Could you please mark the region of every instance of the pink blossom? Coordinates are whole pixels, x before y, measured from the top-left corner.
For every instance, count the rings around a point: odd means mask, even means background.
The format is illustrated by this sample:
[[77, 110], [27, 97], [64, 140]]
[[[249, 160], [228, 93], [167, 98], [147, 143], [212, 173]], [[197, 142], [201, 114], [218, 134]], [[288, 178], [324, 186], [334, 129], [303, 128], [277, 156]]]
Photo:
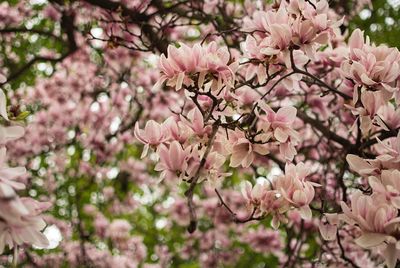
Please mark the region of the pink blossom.
[[390, 103], [385, 104], [387, 105], [382, 105], [378, 111], [379, 118], [378, 116], [377, 121], [377, 122], [381, 128], [386, 130], [389, 131], [388, 127], [391, 129], [398, 129], [400, 126], [400, 109], [395, 109], [395, 107]]
[[266, 116], [260, 116], [260, 118], [264, 123], [259, 127], [268, 132], [270, 128], [273, 133], [273, 137], [280, 143], [280, 148], [281, 152], [287, 160], [292, 160], [296, 152], [294, 145], [300, 141], [300, 137], [298, 133], [293, 129], [293, 124], [296, 118], [296, 114], [297, 112], [296, 108], [288, 106], [280, 108], [276, 113], [267, 105], [261, 101], [260, 105], [261, 109], [266, 113]]
[[355, 155], [349, 154], [345, 157], [351, 169], [363, 176], [374, 174], [378, 171], [379, 171], [379, 165], [380, 164], [375, 161], [369, 160], [365, 160]]
[[321, 235], [324, 240], [331, 241], [336, 239], [337, 231], [337, 226], [339, 223], [339, 217], [337, 213], [325, 213], [324, 215], [327, 223], [323, 223], [321, 219], [318, 226]]
[[232, 148], [232, 153], [231, 157], [230, 166], [235, 167], [242, 165], [242, 167], [246, 168], [250, 166], [253, 162], [257, 154], [261, 155], [265, 155], [269, 153], [269, 151], [266, 145], [260, 144], [254, 144], [245, 138], [240, 138], [240, 139], [236, 141]]
[[309, 206], [314, 198], [315, 192], [314, 187], [319, 185], [309, 181], [305, 181], [310, 171], [309, 168], [302, 163], [296, 165], [292, 164], [287, 164], [285, 168], [285, 175], [279, 176], [274, 182], [275, 186], [282, 194], [285, 199], [295, 207], [299, 209], [300, 212], [303, 219], [311, 219], [312, 215], [311, 210]]
[[135, 126], [135, 128], [134, 133], [136, 138], [145, 145], [142, 153], [141, 158], [144, 158], [147, 154], [150, 145], [151, 146], [157, 146], [164, 142], [168, 139], [168, 133], [166, 133], [164, 125], [159, 124], [152, 120], [150, 120], [146, 122], [146, 124], [144, 130], [140, 130], [138, 122]]
[[[364, 44], [364, 35], [362, 31], [358, 29], [355, 29], [349, 39], [350, 55], [350, 59], [342, 64], [343, 76], [353, 79], [356, 83], [365, 87], [374, 87], [377, 89], [384, 89], [390, 92], [394, 92], [394, 83], [399, 75], [400, 65], [399, 67], [400, 54], [397, 48], [390, 48], [384, 45], [376, 46], [370, 44], [369, 38], [367, 37]], [[355, 95], [357, 92], [355, 89]]]
[[20, 200], [25, 209], [25, 213], [18, 218], [11, 218], [10, 215], [7, 217], [9, 221], [4, 222], [0, 222], [0, 252], [2, 253], [7, 244], [9, 248], [26, 243], [33, 244], [39, 247], [46, 247], [48, 244], [48, 239], [40, 232], [45, 228], [46, 224], [43, 220], [39, 215], [40, 213], [49, 208], [49, 203], [41, 203], [34, 200], [30, 198], [25, 198]]
[[279, 190], [266, 189], [264, 192], [261, 203], [260, 210], [265, 213], [272, 215], [271, 226], [275, 229], [279, 228], [281, 222], [287, 223], [287, 219], [282, 215], [289, 210], [289, 203], [283, 196]]
[[219, 48], [215, 42], [212, 42], [206, 46], [195, 44], [193, 48], [181, 43], [179, 48], [170, 45], [168, 48], [168, 57], [161, 55], [159, 63], [159, 68], [163, 74], [155, 86], [158, 87], [166, 81], [167, 86], [175, 87], [176, 90], [180, 90], [183, 85], [188, 86], [193, 86], [194, 84], [193, 75], [197, 74], [197, 86], [202, 87], [208, 73], [217, 75], [217, 79], [212, 79], [212, 88], [218, 90], [222, 88], [222, 85], [226, 85], [232, 87], [234, 79], [233, 65], [228, 65], [230, 56], [226, 48]]
[[296, 114], [297, 112], [296, 108], [292, 107], [283, 107], [279, 109], [276, 113], [267, 105], [261, 101], [261, 107], [266, 114], [266, 117], [262, 117], [262, 119], [269, 123], [271, 128], [273, 129], [273, 135], [279, 142], [283, 143], [287, 141], [290, 136], [298, 138], [298, 134], [291, 128], [296, 118]]
[[14, 168], [6, 166], [6, 147], [5, 149], [4, 147], [0, 149], [0, 193], [1, 197], [5, 198], [12, 197], [15, 195], [15, 190], [20, 190], [25, 189], [25, 185], [24, 184], [17, 181], [16, 182], [16, 178], [24, 174], [25, 174], [26, 171], [24, 167], [14, 167]]
[[[385, 247], [383, 254], [386, 260], [386, 264], [390, 267], [394, 267], [397, 258], [396, 238], [392, 236], [398, 232], [398, 228], [397, 226], [400, 219], [397, 215], [397, 209], [388, 204], [381, 196], [373, 194], [372, 196], [363, 195], [359, 190], [351, 196], [351, 210], [342, 200], [341, 205], [343, 211], [342, 218], [345, 222], [352, 225], [357, 224], [360, 228], [363, 234], [355, 240], [357, 244], [365, 248], [372, 248], [383, 244]], [[388, 254], [388, 251], [394, 251], [395, 254]]]
[[370, 176], [368, 180], [369, 184], [375, 193], [383, 194], [389, 202], [390, 201], [392, 205], [398, 209], [400, 209], [400, 170], [383, 170], [379, 178], [372, 176]]
[[186, 125], [191, 128], [195, 135], [199, 136], [200, 138], [204, 135], [209, 133], [211, 129], [211, 126], [205, 126], [204, 121], [203, 115], [202, 114], [198, 108], [194, 108], [187, 114], [186, 118], [182, 116], [180, 118], [182, 122]]
[[191, 78], [186, 78], [185, 80], [185, 75], [188, 74], [193, 73], [198, 71], [198, 67], [201, 60], [202, 48], [198, 43], [191, 48], [184, 44], [180, 44], [179, 48], [170, 45], [168, 48], [168, 58], [163, 55], [162, 54], [160, 58], [159, 67], [165, 76], [159, 81], [163, 82], [163, 80], [169, 79], [167, 85], [174, 86], [176, 90], [180, 90], [183, 84], [187, 85], [191, 83]]
[[378, 138], [379, 145], [382, 147], [383, 151], [378, 157], [377, 155], [377, 159], [385, 163], [392, 164], [399, 164], [400, 162], [400, 131], [397, 136], [386, 140], [381, 142]]
[[181, 143], [174, 141], [170, 143], [169, 147], [162, 145], [159, 148], [158, 152], [160, 156], [160, 162], [156, 165], [155, 170], [158, 171], [162, 171], [160, 177], [160, 181], [166, 177], [171, 178], [178, 176], [185, 175], [186, 168], [188, 167], [187, 161], [190, 155], [190, 147], [183, 149]]
[[170, 138], [172, 138], [172, 140], [175, 140], [181, 143], [185, 143], [189, 137], [192, 133], [192, 129], [181, 121], [177, 122], [175, 118], [173, 117], [168, 117], [164, 123], [165, 128], [170, 134]]
[[256, 183], [253, 188], [251, 183], [248, 181], [244, 181], [241, 187], [241, 190], [242, 194], [246, 201], [248, 205], [251, 205], [252, 207], [256, 207], [260, 206], [261, 202], [264, 192], [264, 185], [260, 183]]

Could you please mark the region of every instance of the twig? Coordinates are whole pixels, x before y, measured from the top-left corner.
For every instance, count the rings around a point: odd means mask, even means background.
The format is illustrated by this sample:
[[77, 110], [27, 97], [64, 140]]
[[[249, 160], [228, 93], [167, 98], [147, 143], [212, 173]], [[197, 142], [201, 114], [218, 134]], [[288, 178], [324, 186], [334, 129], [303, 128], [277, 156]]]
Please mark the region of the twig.
[[245, 219], [241, 219], [237, 218], [237, 214], [229, 207], [223, 199], [221, 195], [217, 189], [215, 189], [215, 191], [220, 201], [220, 205], [225, 207], [231, 215], [234, 222], [237, 223], [245, 223], [256, 220], [261, 220], [265, 218], [262, 214], [262, 216], [254, 217], [255, 213], [256, 213], [257, 209], [258, 208], [254, 207], [252, 212], [249, 217]]
[[187, 198], [188, 205], [189, 209], [190, 219], [190, 223], [187, 229], [189, 233], [192, 233], [196, 230], [197, 226], [197, 217], [194, 205], [193, 200], [194, 191], [200, 176], [201, 171], [204, 166], [206, 162], [207, 157], [210, 152], [215, 139], [215, 137], [219, 128], [219, 120], [217, 120], [213, 125], [212, 132], [209, 139], [206, 150], [200, 162], [200, 164], [194, 176], [190, 181], [190, 185], [188, 189], [185, 193], [185, 195]]
[[337, 235], [337, 239], [339, 247], [341, 251], [341, 257], [346, 261], [352, 265], [352, 266], [356, 268], [361, 268], [356, 264], [349, 258], [345, 255], [345, 251], [341, 242], [339, 232], [338, 230]]
[[316, 82], [322, 87], [324, 87], [330, 91], [335, 93], [342, 97], [346, 100], [349, 100], [353, 98], [345, 94], [330, 86], [323, 81], [317, 77], [308, 72], [302, 70], [298, 68], [295, 64], [293, 52], [293, 48], [291, 48], [290, 51], [291, 68], [293, 69], [293, 72], [305, 75], [311, 78]]

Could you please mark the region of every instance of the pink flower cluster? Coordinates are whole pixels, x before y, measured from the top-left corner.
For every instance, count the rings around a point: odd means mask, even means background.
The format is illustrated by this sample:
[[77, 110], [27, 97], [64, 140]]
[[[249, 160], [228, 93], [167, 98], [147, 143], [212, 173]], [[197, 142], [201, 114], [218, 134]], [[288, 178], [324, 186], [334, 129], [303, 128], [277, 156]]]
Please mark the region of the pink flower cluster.
[[[373, 128], [374, 124], [386, 129], [391, 122], [386, 122], [386, 118], [382, 118], [382, 113], [387, 113], [391, 106], [390, 101], [394, 98], [398, 106], [400, 102], [400, 92], [397, 86], [399, 76], [400, 67], [399, 63], [400, 59], [400, 53], [397, 48], [389, 47], [385, 45], [381, 45], [377, 46], [370, 43], [369, 37], [364, 38], [364, 34], [361, 30], [356, 29], [349, 38], [349, 53], [348, 57], [341, 65], [341, 71], [342, 75], [345, 79], [343, 87], [348, 89], [353, 94], [353, 104], [348, 106], [354, 114], [358, 116], [361, 124], [361, 129], [364, 135], [368, 135]], [[392, 126], [396, 128], [399, 126]]]
[[[397, 48], [389, 47], [385, 45], [376, 46], [370, 43], [369, 37], [364, 38], [364, 34], [360, 29], [356, 29], [349, 38], [349, 48], [350, 52], [348, 61], [343, 62], [341, 67], [344, 75], [354, 81], [355, 89], [360, 86], [364, 89], [384, 90], [383, 95], [387, 97], [390, 97], [394, 91], [398, 91], [395, 86], [395, 82], [399, 75], [400, 65], [399, 67], [400, 54]], [[354, 90], [354, 94], [357, 94], [357, 90]]]
[[[177, 177], [186, 180], [194, 176], [206, 151], [205, 143], [211, 134], [211, 130], [210, 126], [205, 126], [203, 116], [197, 108], [193, 108], [185, 117], [181, 116], [177, 118], [170, 117], [162, 124], [149, 120], [142, 131], [137, 123], [135, 127], [135, 137], [145, 145], [142, 155], [143, 158], [147, 153], [148, 148], [152, 147], [157, 154], [159, 161], [154, 170], [161, 171], [160, 179], [166, 178], [170, 179]], [[216, 178], [223, 175], [219, 171], [225, 160], [220, 151], [216, 150], [209, 154], [203, 171], [205, 176], [211, 176], [211, 178]]]
[[[397, 211], [400, 207], [400, 185], [399, 181], [400, 177], [400, 162], [390, 155], [398, 155], [398, 152], [385, 145], [380, 156], [373, 160], [369, 159], [365, 160], [358, 156], [349, 154], [347, 160], [351, 169], [368, 181], [371, 192], [367, 194], [359, 190], [355, 191], [352, 195], [350, 200], [351, 206], [349, 207], [345, 202], [341, 201], [341, 207], [344, 214], [326, 214], [328, 224], [319, 226], [324, 239], [331, 240], [335, 239], [336, 230], [340, 220], [350, 225], [358, 226], [361, 231], [361, 235], [354, 241], [360, 246], [367, 249], [379, 249], [388, 267], [395, 267], [399, 254], [398, 244], [400, 243], [398, 239], [400, 232], [400, 218]], [[397, 138], [393, 138], [397, 148], [400, 143], [400, 134]]]
[[[40, 232], [47, 226], [40, 214], [49, 208], [51, 204], [47, 202], [40, 202], [28, 197], [19, 197], [18, 191], [25, 189], [25, 185], [17, 180], [26, 173], [25, 167], [9, 167], [7, 164], [5, 143], [17, 139], [24, 135], [24, 129], [20, 126], [16, 125], [14, 126], [0, 126], [0, 219], [0, 253], [2, 253], [7, 245], [11, 249], [25, 243], [32, 244], [39, 247], [45, 247], [49, 244], [47, 238]], [[0, 96], [1, 114], [4, 119], [8, 120], [6, 108], [6, 98], [4, 92], [0, 90]]]
[[248, 206], [254, 210], [258, 216], [264, 216], [271, 214], [273, 218], [271, 223], [274, 228], [278, 228], [281, 222], [287, 222], [287, 219], [284, 215], [286, 212], [293, 208], [299, 211], [302, 218], [308, 220], [312, 219], [312, 213], [309, 204], [313, 201], [315, 194], [314, 187], [318, 187], [319, 185], [306, 179], [310, 172], [308, 167], [302, 163], [296, 165], [292, 164], [287, 164], [285, 168], [285, 174], [276, 177], [272, 182], [264, 183], [258, 183], [252, 186], [250, 182], [246, 181], [242, 189], [243, 195], [247, 201]]
[[[248, 65], [246, 79], [249, 79], [256, 75], [260, 84], [265, 82], [267, 74], [263, 65], [270, 64], [270, 71], [278, 68], [279, 64], [283, 64], [290, 70], [292, 67], [289, 50], [295, 48], [299, 48], [294, 55], [294, 59], [297, 64], [302, 67], [309, 59], [316, 60], [316, 53], [318, 48], [329, 43], [330, 39], [334, 39], [339, 33], [339, 27], [341, 23], [330, 16], [328, 2], [324, 0], [319, 1], [314, 4], [308, 1], [298, 0], [291, 0], [289, 1], [281, 1], [279, 8], [267, 10], [255, 10], [251, 16], [244, 19], [244, 30], [250, 33], [243, 44], [243, 49], [247, 58], [259, 61], [259, 65], [255, 63]], [[301, 77], [295, 80], [301, 80]]]
[[223, 85], [233, 87], [233, 83], [235, 79], [236, 63], [230, 63], [230, 56], [229, 52], [226, 48], [218, 46], [216, 42], [212, 42], [207, 45], [195, 44], [192, 48], [182, 43], [178, 48], [170, 45], [168, 48], [168, 58], [163, 53], [160, 58], [159, 65], [162, 75], [155, 87], [158, 87], [166, 81], [168, 86], [175, 87], [176, 90], [180, 90], [184, 86], [186, 87], [195, 86], [194, 81], [194, 76], [198, 79], [197, 85], [200, 89], [203, 85], [214, 90], [221, 90]]

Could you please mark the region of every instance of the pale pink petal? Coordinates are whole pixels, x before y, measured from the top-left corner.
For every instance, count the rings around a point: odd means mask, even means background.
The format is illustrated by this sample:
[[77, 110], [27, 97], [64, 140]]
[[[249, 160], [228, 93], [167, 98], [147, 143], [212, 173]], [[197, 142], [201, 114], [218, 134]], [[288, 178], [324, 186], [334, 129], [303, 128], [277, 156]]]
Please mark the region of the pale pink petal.
[[332, 241], [336, 239], [337, 227], [333, 225], [327, 224], [323, 224], [321, 221], [319, 224], [319, 230], [323, 239], [328, 241]]
[[360, 246], [364, 248], [370, 248], [375, 247], [382, 244], [386, 239], [386, 235], [378, 233], [365, 233], [363, 234], [354, 241]]
[[299, 210], [300, 214], [302, 219], [307, 220], [311, 220], [312, 218], [312, 212], [309, 206], [307, 205], [300, 207]]
[[3, 90], [0, 89], [0, 114], [4, 119], [9, 120], [8, 118], [7, 111], [7, 101], [6, 96]]
[[400, 250], [396, 249], [396, 244], [390, 243], [389, 243], [382, 252], [382, 254], [385, 260], [385, 264], [386, 264], [388, 268], [393, 268], [396, 266], [397, 260], [399, 257], [399, 251]]

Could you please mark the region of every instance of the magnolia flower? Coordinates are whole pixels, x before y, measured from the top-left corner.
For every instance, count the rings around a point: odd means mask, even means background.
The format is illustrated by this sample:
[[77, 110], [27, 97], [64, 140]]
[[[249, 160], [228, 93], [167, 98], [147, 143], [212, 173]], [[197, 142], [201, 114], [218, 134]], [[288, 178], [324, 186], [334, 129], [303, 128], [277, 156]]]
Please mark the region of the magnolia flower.
[[[248, 86], [242, 86], [235, 91], [235, 97], [239, 102], [241, 105], [251, 107], [259, 98], [259, 97], [258, 93]], [[263, 65], [262, 70], [263, 68], [265, 72], [265, 68]]]
[[10, 220], [10, 216], [6, 221], [0, 221], [0, 254], [4, 251], [6, 244], [10, 249], [17, 245], [21, 245], [24, 243], [28, 243], [40, 247], [47, 247], [49, 243], [45, 235], [40, 232], [45, 228], [46, 224], [39, 215], [50, 207], [50, 203], [36, 201], [30, 198], [21, 198], [21, 202], [25, 208], [25, 213]]
[[206, 47], [196, 43], [193, 48], [181, 43], [179, 49], [172, 45], [168, 46], [168, 58], [163, 53], [160, 58], [159, 65], [162, 75], [154, 87], [158, 87], [166, 81], [167, 86], [175, 87], [176, 90], [180, 90], [184, 84], [186, 86], [195, 85], [191, 75], [198, 74], [198, 79], [197, 84], [200, 89], [203, 86], [206, 76], [209, 73], [217, 76], [217, 79], [212, 79], [213, 89], [220, 90], [224, 84], [232, 88], [235, 77], [234, 72], [236, 63], [229, 65], [228, 64], [230, 58], [229, 51], [225, 48], [221, 48], [214, 42], [209, 43]]
[[349, 154], [345, 157], [351, 169], [356, 172], [362, 176], [370, 175], [375, 174], [379, 171], [379, 165], [380, 164], [375, 161], [369, 160], [365, 160], [355, 155]]
[[246, 201], [249, 206], [257, 207], [261, 204], [261, 200], [263, 196], [264, 192], [264, 184], [258, 183], [255, 184], [253, 188], [252, 184], [248, 181], [244, 181], [241, 186], [241, 190], [242, 194]]
[[168, 58], [163, 54], [161, 55], [159, 63], [159, 67], [163, 75], [159, 80], [155, 86], [158, 86], [168, 80], [167, 85], [170, 86], [175, 86], [175, 90], [180, 90], [183, 84], [188, 85], [192, 83], [192, 81], [187, 75], [199, 71], [199, 64], [201, 60], [203, 49], [199, 44], [195, 44], [192, 48], [184, 44], [180, 44], [180, 47], [178, 48], [173, 45], [168, 46]]
[[146, 156], [148, 152], [149, 146], [157, 146], [164, 142], [168, 139], [169, 133], [165, 131], [165, 129], [164, 125], [158, 123], [153, 120], [150, 120], [146, 122], [146, 124], [144, 130], [140, 130], [138, 122], [135, 126], [134, 133], [135, 137], [142, 143], [145, 144], [141, 157], [142, 159]]
[[187, 126], [190, 127], [197, 136], [202, 137], [210, 132], [211, 128], [211, 126], [205, 126], [203, 116], [199, 109], [196, 107], [191, 110], [187, 115], [187, 119], [183, 116], [180, 117], [181, 121]]
[[[245, 42], [241, 45], [246, 57], [254, 59], [257, 59], [261, 61], [264, 61], [267, 56], [266, 54], [261, 52], [262, 50], [267, 48], [267, 45], [261, 40], [254, 37], [250, 35], [247, 35]], [[253, 78], [251, 77], [254, 77], [249, 75], [249, 71], [248, 70], [246, 76], [246, 80]], [[260, 69], [261, 68], [265, 70], [265, 66], [261, 65]], [[265, 74], [266, 76], [266, 72], [264, 70]], [[258, 82], [262, 83], [261, 81]]]
[[[370, 131], [373, 125], [375, 117], [380, 107], [381, 107], [386, 103], [382, 96], [381, 92], [374, 92], [366, 91], [361, 94], [361, 102], [363, 106], [355, 108], [346, 104], [345, 106], [351, 109], [353, 114], [359, 116], [360, 123], [360, 128], [362, 132], [365, 136]], [[355, 122], [353, 127], [356, 127], [356, 122]]]
[[240, 165], [245, 168], [249, 167], [251, 165], [255, 158], [256, 154], [265, 155], [269, 153], [269, 151], [266, 145], [264, 144], [255, 144], [251, 142], [245, 138], [240, 138], [240, 139], [236, 141], [235, 145], [232, 148], [232, 153], [230, 162], [230, 166], [233, 167], [237, 167]]
[[296, 114], [297, 112], [296, 108], [288, 106], [280, 108], [276, 113], [264, 102], [260, 102], [259, 105], [264, 112], [266, 113], [266, 117], [262, 117], [262, 119], [270, 124], [270, 126], [273, 130], [273, 135], [275, 139], [284, 144], [288, 139], [290, 137], [298, 138], [298, 133], [292, 129], [293, 124], [296, 118]]
[[364, 195], [359, 191], [356, 191], [351, 198], [351, 210], [342, 200], [341, 205], [343, 211], [342, 220], [352, 225], [357, 224], [363, 232], [362, 236], [356, 240], [357, 244], [363, 247], [367, 248], [376, 246], [382, 243], [389, 238], [389, 235], [396, 230], [394, 225], [400, 221], [400, 219], [397, 215], [397, 209], [388, 204], [384, 199], [379, 196], [374, 194], [370, 196]]
[[311, 219], [312, 213], [309, 205], [312, 201], [314, 197], [315, 193], [314, 187], [319, 186], [318, 184], [305, 180], [310, 171], [309, 168], [302, 163], [296, 165], [292, 164], [286, 164], [285, 169], [285, 175], [279, 176], [274, 182], [275, 188], [281, 192], [283, 197], [292, 205], [297, 208], [298, 208], [303, 219]]
[[292, 142], [286, 142], [281, 144], [280, 143], [279, 148], [280, 154], [284, 156], [286, 160], [292, 161], [297, 152], [295, 148], [295, 147]]
[[188, 159], [190, 155], [190, 146], [184, 149], [183, 149], [181, 144], [176, 141], [170, 142], [169, 148], [163, 144], [159, 148], [158, 153], [160, 157], [160, 162], [156, 165], [155, 170], [158, 171], [162, 171], [160, 176], [160, 180], [164, 179], [166, 176], [171, 177], [180, 176], [185, 173], [188, 166]]
[[272, 190], [268, 188], [264, 190], [264, 193], [261, 202], [260, 210], [265, 213], [268, 214], [272, 215], [272, 217], [271, 226], [275, 229], [279, 228], [281, 222], [285, 222], [287, 221], [285, 217], [283, 215], [285, 212], [289, 210], [289, 205], [288, 201], [284, 198], [280, 191], [276, 190]]
[[322, 14], [317, 16], [314, 21], [297, 19], [293, 24], [294, 34], [293, 40], [295, 44], [299, 45], [306, 53], [309, 58], [314, 59], [315, 50], [316, 50], [315, 46], [318, 44], [324, 44], [328, 43], [329, 37], [328, 32], [321, 32], [321, 28], [327, 27], [327, 18], [326, 14]]
[[263, 183], [256, 183], [253, 188], [251, 183], [247, 181], [244, 181], [241, 186], [242, 196], [245, 198], [247, 206], [252, 208], [256, 214], [268, 214], [272, 215], [271, 226], [275, 229], [279, 228], [280, 222], [286, 222], [286, 219], [283, 214], [289, 209], [286, 200], [282, 196], [279, 191], [271, 190], [267, 184]]
[[192, 129], [181, 121], [177, 122], [174, 118], [175, 117], [169, 117], [163, 124], [165, 128], [170, 134], [170, 138], [177, 141], [181, 143], [184, 143], [189, 137], [192, 133]]
[[276, 113], [264, 102], [260, 102], [259, 105], [266, 114], [266, 116], [258, 116], [263, 122], [261, 128], [265, 130], [272, 129], [273, 136], [280, 144], [280, 152], [284, 155], [286, 159], [291, 161], [296, 153], [296, 150], [294, 146], [296, 144], [300, 141], [300, 137], [297, 131], [293, 130], [293, 124], [296, 118], [296, 114], [297, 112], [296, 108], [288, 106], [280, 108]]
[[378, 112], [377, 122], [384, 130], [389, 131], [389, 127], [391, 129], [398, 129], [400, 126], [400, 109], [395, 109], [395, 108], [392, 103], [388, 103], [385, 105], [381, 106]]
[[[208, 183], [214, 188], [218, 188], [221, 181], [217, 180], [219, 178], [229, 176], [232, 174], [230, 173], [224, 173], [219, 170], [226, 161], [226, 157], [214, 151], [209, 153], [207, 157], [203, 167], [200, 172], [200, 177], [207, 179]], [[199, 167], [201, 161], [199, 157], [194, 158], [192, 153], [191, 161], [190, 165], [187, 171], [189, 177], [193, 177], [197, 171]]]
[[359, 191], [356, 191], [351, 198], [351, 210], [342, 200], [341, 205], [343, 212], [341, 218], [347, 223], [353, 225], [357, 224], [362, 231], [362, 235], [355, 240], [358, 245], [364, 248], [371, 248], [382, 245], [386, 248], [383, 253], [388, 267], [394, 267], [398, 254], [398, 250], [396, 246], [397, 239], [393, 236], [397, 236], [399, 232], [398, 225], [400, 221], [400, 217], [396, 217], [398, 213], [396, 208], [387, 203], [385, 199], [378, 195], [374, 194], [370, 196], [364, 195]]
[[270, 34], [270, 35], [263, 40], [262, 43], [264, 47], [260, 51], [261, 53], [266, 55], [268, 56], [272, 56], [278, 54], [279, 52], [287, 49], [291, 41], [292, 37], [292, 32], [290, 26], [286, 24], [271, 24], [269, 28]]
[[213, 84], [212, 88], [216, 90], [220, 90], [224, 84], [229, 87], [233, 87], [235, 76], [234, 70], [236, 70], [236, 63], [232, 63], [231, 65], [228, 65], [230, 58], [229, 50], [225, 47], [219, 47], [216, 42], [210, 42], [206, 48], [204, 48], [205, 52], [204, 62], [199, 66], [202, 70], [199, 77], [198, 86], [202, 87], [204, 76], [207, 72], [216, 75], [219, 79], [213, 79]]
[[374, 193], [379, 193], [386, 197], [387, 200], [391, 202], [392, 205], [398, 209], [400, 209], [400, 170], [383, 170], [381, 174], [380, 179], [374, 176], [369, 177], [368, 181]]
[[[390, 48], [384, 45], [376, 46], [370, 44], [369, 38], [367, 37], [364, 44], [364, 35], [362, 31], [358, 29], [355, 29], [349, 39], [350, 55], [349, 60], [344, 62], [341, 67], [343, 75], [354, 80], [359, 85], [366, 87], [374, 87], [378, 89], [384, 89], [390, 92], [394, 92], [394, 82], [399, 77], [400, 65], [399, 67], [400, 54], [397, 48]], [[353, 94], [357, 94], [357, 90], [355, 90]]]
[[24, 174], [25, 174], [26, 170], [24, 167], [14, 167], [14, 168], [6, 166], [6, 148], [4, 147], [0, 149], [0, 197], [5, 198], [9, 198], [14, 196], [15, 194], [15, 190], [20, 190], [25, 189], [25, 185], [22, 183], [15, 181], [16, 178]]
[[[268, 57], [281, 54], [287, 54], [289, 46], [293, 44], [300, 46], [310, 59], [314, 59], [317, 48], [322, 44], [327, 44], [330, 36], [335, 36], [338, 27], [342, 22], [331, 21], [328, 14], [329, 10], [328, 5], [326, 1], [319, 1], [315, 4], [306, 3], [305, 1], [292, 0], [288, 3], [282, 0], [278, 9], [273, 9], [266, 11], [255, 11], [251, 18], [244, 18], [244, 28], [246, 31], [253, 32], [256, 39], [250, 40], [249, 37], [246, 41], [246, 54], [251, 55], [262, 61], [263, 57], [260, 53]], [[255, 51], [249, 53], [251, 50]]]
[[393, 164], [398, 163], [400, 162], [400, 131], [397, 136], [398, 137], [392, 138], [387, 140], [387, 142], [384, 142], [378, 139], [379, 144], [383, 147], [384, 153], [377, 156], [377, 159], [385, 163], [389, 163]]

